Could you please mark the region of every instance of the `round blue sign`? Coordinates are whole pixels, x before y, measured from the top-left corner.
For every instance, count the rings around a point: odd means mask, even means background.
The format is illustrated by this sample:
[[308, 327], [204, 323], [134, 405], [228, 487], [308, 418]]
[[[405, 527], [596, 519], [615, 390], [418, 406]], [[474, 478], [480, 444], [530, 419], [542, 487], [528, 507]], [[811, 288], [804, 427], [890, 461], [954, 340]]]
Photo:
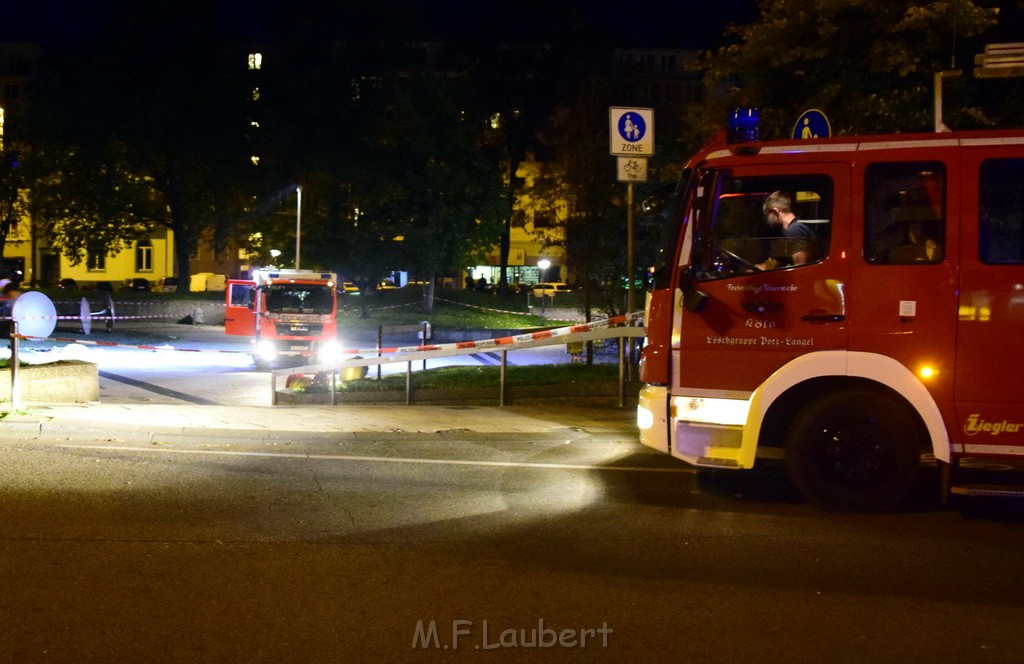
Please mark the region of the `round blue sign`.
[[824, 113], [816, 109], [811, 109], [803, 113], [797, 121], [794, 127], [793, 134], [793, 139], [822, 138], [831, 136], [830, 124]]
[[646, 133], [646, 124], [643, 118], [639, 114], [631, 112], [626, 112], [619, 118], [617, 127], [619, 135], [628, 142], [636, 142], [642, 139]]

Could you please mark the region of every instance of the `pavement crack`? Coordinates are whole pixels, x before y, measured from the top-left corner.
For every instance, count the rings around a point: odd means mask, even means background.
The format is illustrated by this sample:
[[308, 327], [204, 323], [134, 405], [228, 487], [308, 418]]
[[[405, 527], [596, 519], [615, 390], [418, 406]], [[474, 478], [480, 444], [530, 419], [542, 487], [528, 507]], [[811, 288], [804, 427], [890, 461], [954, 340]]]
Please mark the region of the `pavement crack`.
[[351, 511], [338, 501], [334, 499], [333, 495], [325, 488], [317, 471], [317, 464], [310, 456], [306, 456], [305, 459], [307, 468], [311, 479], [315, 486], [317, 491], [331, 507], [344, 513], [347, 517], [350, 524], [355, 525], [355, 518]]

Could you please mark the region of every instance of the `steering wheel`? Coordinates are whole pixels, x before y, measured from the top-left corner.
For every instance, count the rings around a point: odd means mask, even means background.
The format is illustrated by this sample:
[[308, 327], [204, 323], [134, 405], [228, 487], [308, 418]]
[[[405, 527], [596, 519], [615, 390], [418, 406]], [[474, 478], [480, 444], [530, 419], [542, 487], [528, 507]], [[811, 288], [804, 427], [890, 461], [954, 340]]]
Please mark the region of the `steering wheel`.
[[717, 244], [714, 245], [716, 250], [730, 258], [742, 267], [747, 268], [756, 272], [763, 272], [764, 270], [755, 264], [724, 248]]

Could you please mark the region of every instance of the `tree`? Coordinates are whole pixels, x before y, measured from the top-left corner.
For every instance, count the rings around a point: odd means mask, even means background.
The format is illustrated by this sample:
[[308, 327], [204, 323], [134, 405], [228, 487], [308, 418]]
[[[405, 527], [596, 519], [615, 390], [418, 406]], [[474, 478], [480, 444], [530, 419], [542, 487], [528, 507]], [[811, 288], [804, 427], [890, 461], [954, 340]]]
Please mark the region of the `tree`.
[[517, 197], [522, 193], [523, 182], [518, 173], [529, 152], [536, 156], [545, 152], [546, 131], [555, 96], [561, 51], [527, 41], [511, 44], [491, 39], [489, 33], [481, 33], [463, 47], [476, 55], [469, 75], [485, 109], [491, 112], [484, 144], [494, 169], [501, 173], [506, 187], [501, 232], [498, 239], [499, 257], [499, 274], [498, 291], [504, 297], [509, 296], [508, 271], [512, 222]]
[[37, 153], [34, 158], [41, 176], [35, 179], [32, 188], [32, 218], [37, 227], [53, 245], [58, 246], [72, 264], [77, 264], [91, 256], [106, 255], [130, 247], [132, 242], [152, 230], [152, 220], [160, 215], [159, 196], [147, 179], [135, 174], [139, 171], [129, 162], [125, 162], [126, 153], [118, 143], [107, 145], [110, 151], [103, 155], [87, 155], [80, 151]]
[[67, 157], [57, 162], [62, 170], [51, 179], [54, 197], [65, 202], [61, 209], [65, 215], [58, 227], [57, 241], [72, 259], [80, 259], [84, 250], [111, 250], [136, 238], [141, 232], [162, 224], [174, 232], [174, 250], [179, 280], [186, 289], [190, 281], [189, 258], [203, 231], [210, 228], [219, 229], [214, 238], [224, 238], [223, 230], [236, 216], [231, 208], [245, 198], [237, 195], [246, 163], [244, 147], [245, 104], [255, 92], [244, 85], [244, 53], [234, 54], [224, 46], [224, 37], [207, 2], [164, 0], [142, 6], [126, 0], [114, 0], [111, 4], [118, 20], [102, 38], [62, 54], [41, 73], [34, 95], [35, 142], [52, 155], [64, 151]]
[[884, 0], [759, 0], [760, 19], [751, 25], [733, 26], [727, 31], [737, 42], [707, 54], [701, 63], [706, 69], [705, 83], [711, 97], [690, 116], [695, 130], [694, 144], [706, 138], [714, 128], [722, 126], [731, 107], [760, 106], [762, 134], [768, 137], [788, 136], [796, 119], [807, 108], [819, 108], [827, 112], [834, 133], [878, 133], [933, 129], [933, 74], [951, 67], [951, 59], [965, 63], [972, 58], [978, 43], [966, 40], [995, 25], [1000, 10], [967, 0], [895, 3]]
[[[462, 79], [441, 77], [431, 72], [412, 73], [386, 91], [389, 103], [377, 105], [376, 122], [369, 126], [376, 148], [370, 156], [374, 168], [364, 170], [365, 176], [353, 183], [353, 198], [371, 228], [387, 229], [382, 241], [400, 239], [400, 263], [421, 274], [430, 285], [440, 276], [452, 275], [497, 242], [506, 209], [506, 186], [499, 171], [480, 144], [487, 120], [487, 112], [474, 104]], [[432, 291], [428, 289], [425, 306], [429, 313], [433, 307]]]
[[[0, 143], [0, 255], [1, 257], [8, 237], [19, 221], [27, 216], [28, 206], [27, 190], [28, 185], [24, 169], [21, 162], [21, 154], [17, 145], [10, 141], [6, 144]], [[1, 142], [4, 137], [0, 136]]]

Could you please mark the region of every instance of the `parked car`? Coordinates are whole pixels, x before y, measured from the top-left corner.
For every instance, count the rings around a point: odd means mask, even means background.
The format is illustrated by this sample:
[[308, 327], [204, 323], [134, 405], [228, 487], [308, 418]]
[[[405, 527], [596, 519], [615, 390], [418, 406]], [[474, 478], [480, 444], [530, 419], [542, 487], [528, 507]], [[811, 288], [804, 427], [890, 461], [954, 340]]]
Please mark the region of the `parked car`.
[[122, 290], [132, 291], [147, 292], [151, 290], [151, 284], [147, 279], [141, 278], [131, 278], [126, 279], [122, 287]]
[[572, 292], [572, 288], [567, 284], [560, 282], [552, 282], [550, 283], [539, 283], [534, 285], [533, 292], [534, 297], [551, 296], [553, 297], [556, 293], [567, 293]]
[[347, 282], [342, 282], [340, 290], [345, 294], [356, 295], [360, 293], [360, 289], [356, 284], [352, 282], [346, 281]]
[[65, 290], [78, 290], [78, 285], [75, 279], [71, 278], [61, 278], [58, 283], [58, 288]]
[[156, 290], [158, 292], [176, 292], [177, 290], [178, 281], [177, 277], [163, 277], [158, 283]]

